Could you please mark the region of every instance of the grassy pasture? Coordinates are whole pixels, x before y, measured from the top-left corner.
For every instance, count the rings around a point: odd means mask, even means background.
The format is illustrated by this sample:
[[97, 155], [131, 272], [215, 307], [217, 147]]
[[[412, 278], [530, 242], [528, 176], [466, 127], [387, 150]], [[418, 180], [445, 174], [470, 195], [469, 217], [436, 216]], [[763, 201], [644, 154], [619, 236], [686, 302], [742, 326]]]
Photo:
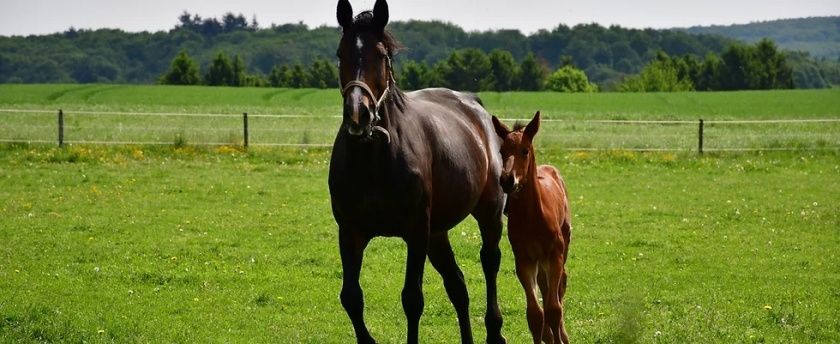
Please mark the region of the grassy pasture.
[[[0, 152], [0, 342], [89, 342], [93, 343], [210, 342], [352, 343], [352, 328], [338, 301], [341, 273], [326, 183], [329, 150], [256, 147], [246, 152], [234, 146], [203, 147], [71, 145], [63, 150], [42, 145], [4, 144]], [[564, 142], [542, 139], [538, 160], [558, 166], [569, 184], [574, 215], [567, 311], [571, 339], [583, 343], [789, 342], [832, 343], [840, 340], [840, 158], [837, 151], [694, 154], [689, 153], [569, 152], [555, 149]], [[135, 112], [290, 113], [319, 114], [337, 110], [337, 91], [100, 86], [0, 86], [1, 108], [55, 108]], [[816, 92], [590, 96], [524, 94], [482, 95], [490, 110], [511, 119], [529, 113], [543, 96], [545, 114], [558, 117], [563, 107], [580, 110], [574, 116], [598, 118], [657, 119], [693, 118], [709, 109], [717, 109], [721, 119], [837, 117], [838, 90]], [[405, 323], [400, 302], [405, 246], [396, 239], [376, 239], [368, 249], [362, 276], [368, 323], [380, 343], [403, 343]], [[470, 218], [449, 233], [470, 291], [474, 336], [483, 339], [484, 288], [478, 252], [480, 241], [475, 223]], [[421, 340], [428, 343], [457, 342], [457, 323], [439, 277], [429, 265], [425, 277], [426, 308], [421, 325]], [[522, 291], [513, 273], [512, 256], [505, 239], [499, 284], [505, 334], [511, 343], [529, 342]], [[761, 105], [766, 105], [727, 112], [724, 103]], [[0, 113], [0, 126], [10, 124], [6, 113]], [[837, 130], [824, 130], [836, 139]], [[543, 126], [542, 136], [554, 130]]]
[[[242, 142], [242, 112], [249, 112], [250, 140], [251, 144], [330, 144], [340, 121], [340, 96], [336, 90], [100, 85], [0, 85], [0, 109], [48, 109], [44, 114], [0, 112], [0, 139], [24, 141], [56, 141], [56, 110], [60, 108], [66, 111], [66, 141], [171, 142], [237, 144]], [[488, 110], [503, 118], [528, 118], [537, 110], [541, 110], [545, 118], [561, 121], [544, 123], [545, 135], [540, 138], [545, 147], [596, 149], [672, 149], [684, 151], [697, 149], [697, 120], [739, 120], [840, 118], [840, 89], [809, 91], [623, 94], [619, 93], [582, 94], [534, 93], [481, 93]], [[798, 148], [821, 149], [840, 147], [840, 122], [829, 123], [707, 124], [705, 128], [705, 149], [738, 148]], [[225, 116], [188, 116], [184, 117], [143, 115], [78, 114], [77, 111], [201, 114], [220, 114]], [[680, 124], [638, 124], [592, 123], [585, 120], [681, 120], [693, 122]]]

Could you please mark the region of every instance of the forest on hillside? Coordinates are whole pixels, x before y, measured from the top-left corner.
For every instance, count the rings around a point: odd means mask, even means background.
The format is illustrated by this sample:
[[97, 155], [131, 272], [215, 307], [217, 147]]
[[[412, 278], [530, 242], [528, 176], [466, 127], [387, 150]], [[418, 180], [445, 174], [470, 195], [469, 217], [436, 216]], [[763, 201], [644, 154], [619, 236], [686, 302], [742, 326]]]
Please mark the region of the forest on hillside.
[[[171, 65], [174, 57], [183, 51], [196, 60], [200, 70], [207, 70], [219, 55], [235, 55], [245, 72], [266, 79], [280, 67], [308, 66], [334, 61], [335, 49], [340, 33], [339, 28], [327, 26], [311, 28], [301, 23], [261, 26], [254, 20], [248, 21], [241, 15], [227, 14], [221, 18], [205, 18], [185, 12], [170, 31], [130, 33], [115, 29], [79, 30], [73, 28], [52, 35], [0, 37], [0, 83], [50, 83], [54, 82], [157, 83]], [[629, 29], [616, 26], [604, 27], [597, 24], [570, 26], [561, 25], [526, 36], [517, 30], [504, 30], [468, 32], [453, 24], [433, 21], [392, 22], [388, 27], [407, 48], [397, 56], [397, 66], [417, 64], [432, 66], [451, 58], [459, 50], [472, 48], [487, 54], [497, 50], [507, 52], [518, 65], [531, 55], [543, 70], [554, 70], [569, 64], [585, 72], [590, 81], [608, 89], [630, 76], [640, 72], [661, 53], [671, 56], [692, 56], [701, 60], [711, 54], [720, 54], [739, 41], [717, 35], [690, 33], [678, 30]], [[806, 54], [800, 54], [790, 61], [794, 74], [805, 82], [796, 82], [796, 87], [824, 87], [836, 82], [825, 79], [838, 69], [836, 61], [819, 61]]]
[[751, 43], [766, 38], [772, 39], [783, 49], [794, 51], [804, 51], [816, 58], [823, 58], [837, 61], [840, 57], [840, 16], [798, 18], [756, 22], [747, 24], [724, 25], [717, 25], [702, 27], [692, 27], [684, 30], [690, 33], [719, 35]]

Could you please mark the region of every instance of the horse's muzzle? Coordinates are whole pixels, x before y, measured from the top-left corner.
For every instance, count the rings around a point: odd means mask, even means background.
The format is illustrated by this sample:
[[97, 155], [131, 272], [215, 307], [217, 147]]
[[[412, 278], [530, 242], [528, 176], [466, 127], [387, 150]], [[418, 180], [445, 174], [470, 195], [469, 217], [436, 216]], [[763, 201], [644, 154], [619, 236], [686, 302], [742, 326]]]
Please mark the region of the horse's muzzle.
[[349, 104], [345, 104], [343, 117], [344, 119], [344, 123], [348, 133], [353, 136], [369, 136], [371, 133], [372, 115], [369, 109], [365, 106], [361, 104], [354, 106]]
[[509, 194], [514, 191], [516, 184], [515, 177], [511, 174], [503, 174], [502, 176], [501, 174], [499, 181], [501, 186], [504, 193]]

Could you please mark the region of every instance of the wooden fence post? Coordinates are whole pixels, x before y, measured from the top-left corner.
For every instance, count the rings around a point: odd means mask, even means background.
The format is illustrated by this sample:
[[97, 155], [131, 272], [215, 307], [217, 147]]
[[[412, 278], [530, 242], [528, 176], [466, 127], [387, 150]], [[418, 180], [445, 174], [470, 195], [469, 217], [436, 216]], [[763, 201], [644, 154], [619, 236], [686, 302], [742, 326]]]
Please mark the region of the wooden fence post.
[[63, 110], [59, 108], [58, 115], [58, 143], [59, 147], [63, 147], [64, 143], [64, 117]]
[[703, 149], [704, 129], [704, 121], [703, 119], [699, 119], [699, 124], [698, 145], [698, 150], [699, 154], [703, 154]]
[[243, 128], [244, 146], [246, 149], [249, 145], [249, 138], [248, 121], [248, 117], [247, 112], [243, 112]]

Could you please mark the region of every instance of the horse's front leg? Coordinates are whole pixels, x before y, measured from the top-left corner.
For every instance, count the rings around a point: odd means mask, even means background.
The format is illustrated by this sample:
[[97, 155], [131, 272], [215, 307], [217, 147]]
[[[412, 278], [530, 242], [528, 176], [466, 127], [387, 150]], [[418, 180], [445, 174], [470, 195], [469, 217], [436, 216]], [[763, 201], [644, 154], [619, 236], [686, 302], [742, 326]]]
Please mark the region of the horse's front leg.
[[402, 303], [407, 320], [407, 344], [418, 344], [419, 327], [419, 323], [424, 307], [424, 298], [422, 288], [423, 275], [428, 248], [429, 236], [429, 216], [422, 216], [422, 220], [417, 222], [415, 227], [410, 228], [404, 239], [407, 245], [407, 253], [405, 283], [402, 292]]
[[343, 282], [340, 296], [341, 302], [352, 323], [358, 343], [363, 344], [377, 343], [370, 334], [364, 322], [364, 299], [362, 290], [359, 283], [359, 279], [364, 250], [370, 239], [358, 231], [344, 227], [339, 228], [339, 243], [343, 272]]

